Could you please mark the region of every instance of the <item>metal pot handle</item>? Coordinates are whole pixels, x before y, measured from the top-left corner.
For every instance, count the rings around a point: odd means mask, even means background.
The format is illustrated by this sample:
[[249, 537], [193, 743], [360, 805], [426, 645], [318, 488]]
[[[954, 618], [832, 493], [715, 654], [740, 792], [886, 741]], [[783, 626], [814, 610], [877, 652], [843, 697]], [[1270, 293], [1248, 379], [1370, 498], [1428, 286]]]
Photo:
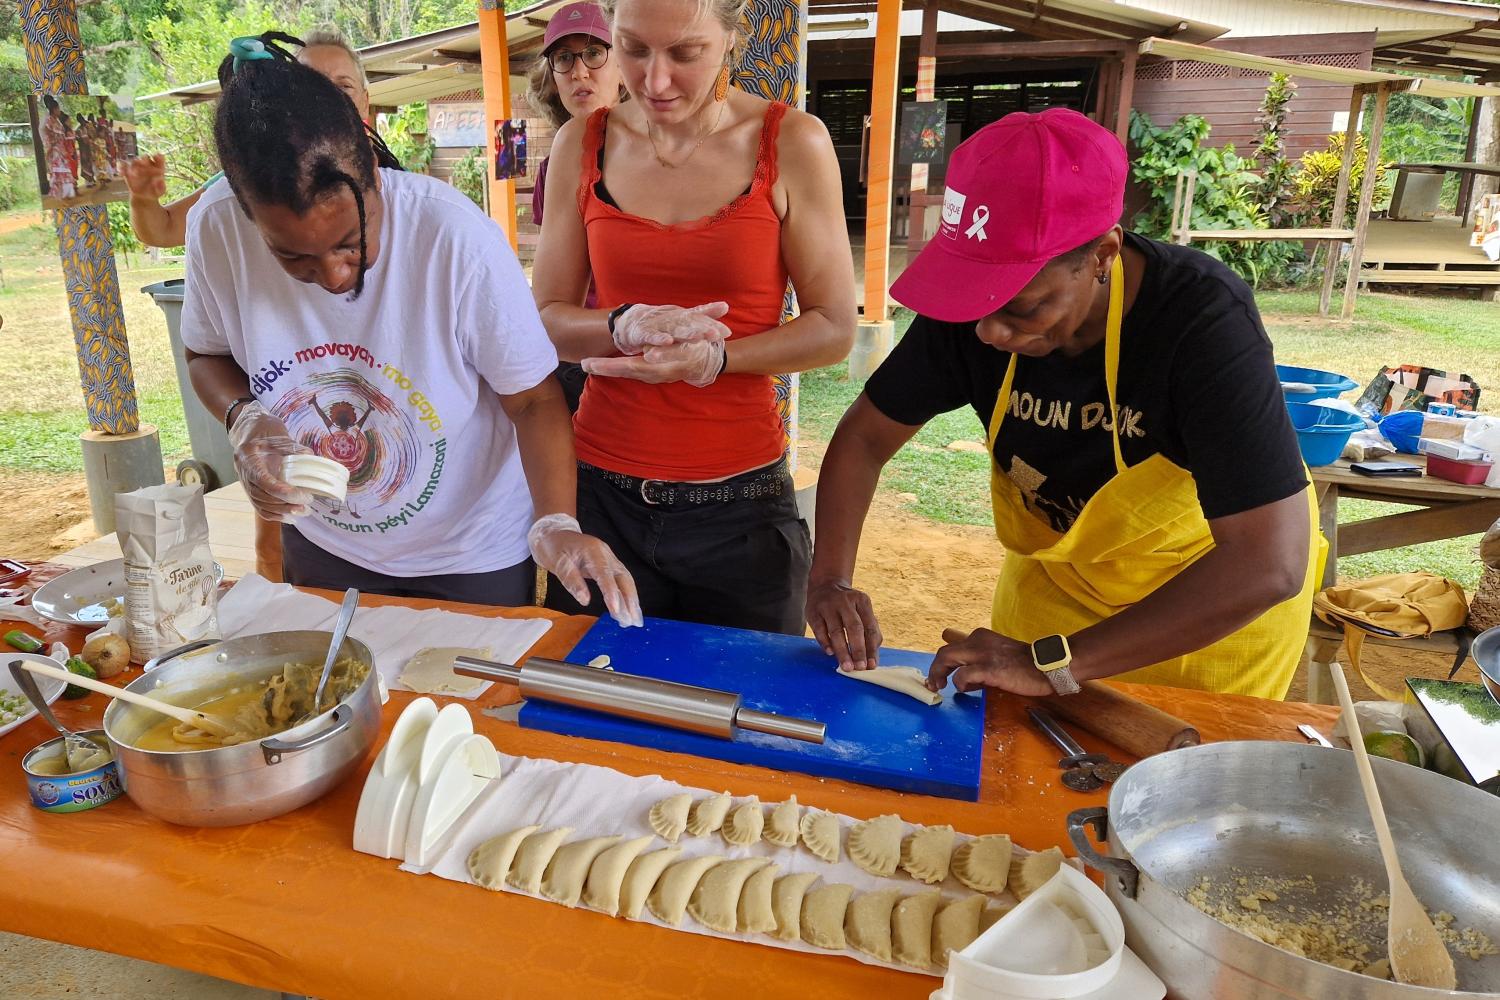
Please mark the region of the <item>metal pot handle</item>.
[[219, 644], [223, 639], [215, 638], [211, 639], [202, 639], [187, 643], [159, 655], [146, 662], [143, 666], [143, 670], [148, 672], [174, 659], [196, 650]]
[[346, 704], [340, 704], [333, 710], [331, 726], [318, 733], [297, 741], [285, 741], [274, 737], [260, 743], [267, 765], [274, 765], [280, 762], [283, 756], [308, 750], [333, 739], [348, 729], [353, 719], [353, 709]]
[[1107, 876], [1112, 876], [1118, 880], [1119, 887], [1126, 897], [1133, 899], [1137, 896], [1139, 880], [1139, 870], [1132, 862], [1101, 854], [1094, 846], [1089, 837], [1088, 830], [1092, 828], [1101, 844], [1106, 842], [1108, 830], [1108, 807], [1090, 807], [1072, 811], [1067, 818], [1067, 832], [1071, 843], [1086, 863]]

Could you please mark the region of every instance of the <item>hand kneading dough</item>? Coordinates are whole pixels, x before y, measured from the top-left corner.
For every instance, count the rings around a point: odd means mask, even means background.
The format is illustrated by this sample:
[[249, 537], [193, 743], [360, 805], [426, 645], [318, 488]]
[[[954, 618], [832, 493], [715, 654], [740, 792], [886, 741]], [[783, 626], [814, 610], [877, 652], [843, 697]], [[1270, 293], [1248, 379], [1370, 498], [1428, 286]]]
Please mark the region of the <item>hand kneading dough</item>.
[[705, 855], [675, 862], [665, 870], [647, 899], [647, 906], [656, 917], [671, 926], [679, 927], [691, 896], [699, 881], [708, 871], [724, 860], [721, 856]]
[[699, 800], [692, 805], [686, 827], [686, 832], [692, 836], [702, 836], [719, 830], [732, 804], [732, 798], [726, 793]]
[[764, 840], [781, 847], [795, 847], [800, 833], [800, 820], [802, 809], [794, 795], [774, 807], [764, 833]]
[[1011, 839], [1005, 834], [993, 834], [974, 838], [960, 845], [952, 854], [952, 872], [964, 886], [979, 892], [997, 893], [1005, 889], [1010, 875], [1013, 853]]
[[512, 868], [506, 879], [508, 884], [525, 892], [533, 894], [539, 893], [543, 875], [553, 855], [562, 842], [572, 831], [572, 827], [561, 827], [553, 830], [533, 834], [525, 839], [520, 845]]
[[585, 905], [613, 916], [618, 915], [621, 889], [627, 870], [654, 838], [647, 835], [612, 846], [597, 857], [590, 868], [582, 896]]
[[783, 941], [794, 941], [800, 937], [800, 916], [802, 904], [809, 887], [821, 877], [815, 873], [796, 873], [777, 879], [772, 890], [772, 911], [776, 926], [773, 936]]
[[739, 933], [773, 933], [777, 926], [772, 906], [774, 882], [781, 869], [779, 865], [769, 863], [756, 871], [746, 882], [742, 890], [737, 907], [737, 928]]
[[758, 798], [752, 797], [750, 801], [735, 808], [728, 816], [721, 828], [721, 834], [726, 842], [734, 846], [749, 846], [760, 841], [764, 824], [764, 816]]
[[765, 858], [748, 858], [722, 862], [707, 872], [694, 889], [688, 905], [688, 912], [697, 922], [710, 929], [724, 933], [734, 933], [737, 927], [739, 900], [746, 881], [759, 869], [769, 864]]
[[636, 858], [629, 866], [621, 885], [619, 897], [619, 914], [631, 920], [639, 919], [649, 895], [666, 867], [681, 855], [682, 849], [678, 847], [669, 847]]
[[847, 947], [844, 928], [844, 918], [853, 889], [851, 885], [834, 883], [822, 886], [807, 893], [802, 902], [800, 919], [801, 925], [800, 932], [804, 942], [815, 947], [833, 950], [842, 950]]
[[848, 845], [849, 857], [862, 869], [871, 874], [882, 877], [889, 877], [895, 873], [901, 857], [901, 848], [904, 823], [898, 815], [885, 815], [857, 823], [850, 831]]
[[925, 685], [926, 676], [917, 668], [906, 666], [900, 667], [879, 667], [867, 670], [851, 671], [840, 671], [843, 676], [873, 684], [901, 693], [930, 706], [939, 705], [943, 699], [940, 693], [929, 690]]
[[488, 660], [494, 655], [489, 647], [477, 648], [439, 647], [419, 649], [408, 661], [397, 680], [408, 689], [421, 693], [465, 694], [475, 691], [490, 682], [480, 679], [458, 674], [454, 671], [455, 659], [459, 656]]
[[1017, 898], [1023, 900], [1056, 875], [1064, 859], [1061, 849], [1054, 846], [1044, 851], [1033, 853], [1012, 863], [1011, 878], [1011, 887]]
[[526, 826], [486, 840], [473, 850], [467, 860], [467, 870], [476, 884], [493, 891], [501, 891], [503, 883], [510, 869], [520, 843], [538, 830], [540, 826]]
[[943, 905], [933, 921], [931, 952], [933, 963], [941, 968], [947, 965], [949, 951], [960, 951], [968, 946], [980, 933], [979, 922], [987, 901], [984, 895], [972, 895]]
[[682, 793], [659, 801], [652, 806], [648, 814], [649, 825], [657, 835], [670, 843], [676, 843], [686, 828], [693, 797], [690, 793]]
[[848, 944], [855, 950], [886, 962], [891, 961], [892, 931], [891, 926], [893, 910], [903, 894], [899, 889], [886, 889], [859, 894], [847, 908], [844, 921], [844, 929]]
[[840, 854], [840, 830], [837, 817], [830, 813], [819, 811], [809, 811], [800, 818], [800, 831], [803, 843], [816, 856], [829, 863], [838, 863]]
[[941, 883], [948, 875], [955, 836], [954, 829], [949, 825], [920, 828], [903, 840], [901, 850], [901, 867], [916, 880], [929, 884]]
[[896, 906], [891, 917], [892, 954], [897, 963], [924, 971], [932, 965], [932, 947], [935, 915], [942, 901], [941, 891], [934, 889], [904, 897]]
[[541, 893], [545, 898], [575, 908], [581, 896], [585, 880], [593, 863], [597, 857], [622, 839], [619, 835], [586, 839], [565, 845], [558, 849], [549, 862], [541, 884]]

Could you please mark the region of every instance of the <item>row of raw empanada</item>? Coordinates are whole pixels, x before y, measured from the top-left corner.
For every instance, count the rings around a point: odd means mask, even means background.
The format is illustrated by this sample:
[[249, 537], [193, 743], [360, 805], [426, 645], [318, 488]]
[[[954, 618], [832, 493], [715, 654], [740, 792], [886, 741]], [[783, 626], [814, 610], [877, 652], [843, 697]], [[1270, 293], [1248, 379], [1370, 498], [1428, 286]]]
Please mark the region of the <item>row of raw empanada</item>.
[[831, 862], [839, 860], [838, 820], [830, 814], [815, 810], [804, 811], [794, 796], [772, 807], [768, 821], [758, 798], [754, 797], [736, 807], [731, 796], [726, 792], [694, 801], [691, 792], [673, 795], [654, 804], [649, 811], [648, 823], [657, 834], [670, 843], [676, 843], [682, 835], [704, 836], [718, 831], [731, 846], [750, 846], [763, 839], [778, 846], [792, 847], [802, 840], [814, 854]]
[[813, 872], [780, 876], [780, 867], [764, 858], [728, 859], [712, 855], [682, 858], [679, 846], [645, 852], [652, 836], [626, 840], [617, 835], [563, 843], [571, 829], [526, 826], [483, 842], [468, 857], [468, 871], [477, 884], [498, 891], [503, 883], [571, 907], [580, 903], [607, 914], [639, 919], [644, 909], [675, 928], [687, 913], [708, 929], [729, 934], [765, 933], [784, 941], [801, 940], [812, 946], [832, 950], [851, 948], [879, 959], [925, 970], [946, 965], [948, 952], [965, 947], [1004, 911], [987, 909], [983, 894], [947, 901], [936, 888], [909, 896], [893, 888], [855, 895], [851, 886], [834, 882], [812, 889], [819, 876]]

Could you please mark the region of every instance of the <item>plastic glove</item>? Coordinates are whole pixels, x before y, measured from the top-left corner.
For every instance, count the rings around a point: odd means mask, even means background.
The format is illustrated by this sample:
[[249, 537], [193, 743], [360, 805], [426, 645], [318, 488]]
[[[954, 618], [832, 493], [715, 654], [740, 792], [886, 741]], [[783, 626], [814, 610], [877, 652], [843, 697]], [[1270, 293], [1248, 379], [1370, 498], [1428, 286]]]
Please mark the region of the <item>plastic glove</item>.
[[639, 355], [652, 346], [662, 347], [681, 342], [728, 339], [730, 330], [718, 320], [728, 313], [728, 304], [721, 301], [688, 308], [671, 305], [633, 305], [617, 318], [614, 325], [613, 338], [617, 350], [626, 355]]
[[629, 572], [602, 540], [581, 533], [579, 522], [570, 515], [557, 513], [544, 516], [534, 523], [528, 533], [528, 545], [537, 564], [555, 576], [579, 604], [586, 606], [591, 603], [588, 581], [593, 580], [598, 587], [610, 616], [622, 627], [643, 626], [643, 617], [634, 582]]
[[591, 375], [630, 378], [652, 384], [681, 381], [700, 388], [711, 385], [724, 370], [725, 346], [721, 340], [700, 340], [650, 348], [638, 357], [586, 358], [581, 363], [582, 370]]
[[284, 479], [285, 456], [296, 454], [310, 454], [311, 450], [292, 439], [283, 421], [267, 410], [257, 401], [239, 407], [229, 433], [236, 469], [249, 498], [261, 517], [267, 520], [285, 522], [309, 514], [313, 496], [309, 491], [291, 486]]
[[165, 157], [159, 154], [129, 159], [125, 162], [122, 173], [132, 199], [158, 201], [166, 195], [165, 172]]

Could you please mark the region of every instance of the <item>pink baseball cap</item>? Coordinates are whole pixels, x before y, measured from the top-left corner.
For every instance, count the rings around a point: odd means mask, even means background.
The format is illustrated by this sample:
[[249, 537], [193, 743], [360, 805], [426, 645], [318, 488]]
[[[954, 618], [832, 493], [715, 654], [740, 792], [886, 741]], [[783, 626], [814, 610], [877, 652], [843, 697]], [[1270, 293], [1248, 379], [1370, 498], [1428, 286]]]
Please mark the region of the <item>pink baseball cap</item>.
[[548, 21], [544, 36], [543, 53], [547, 52], [559, 40], [570, 35], [578, 34], [590, 36], [608, 45], [612, 43], [611, 32], [603, 12], [594, 2], [574, 2], [560, 7]]
[[890, 289], [893, 298], [920, 314], [945, 322], [973, 322], [999, 309], [1025, 287], [1050, 260], [1100, 237], [1121, 220], [1127, 169], [1127, 154], [1114, 134], [1075, 111], [1055, 107], [1036, 114], [1012, 113], [978, 131], [955, 150], [948, 165], [941, 224], [938, 232]]

